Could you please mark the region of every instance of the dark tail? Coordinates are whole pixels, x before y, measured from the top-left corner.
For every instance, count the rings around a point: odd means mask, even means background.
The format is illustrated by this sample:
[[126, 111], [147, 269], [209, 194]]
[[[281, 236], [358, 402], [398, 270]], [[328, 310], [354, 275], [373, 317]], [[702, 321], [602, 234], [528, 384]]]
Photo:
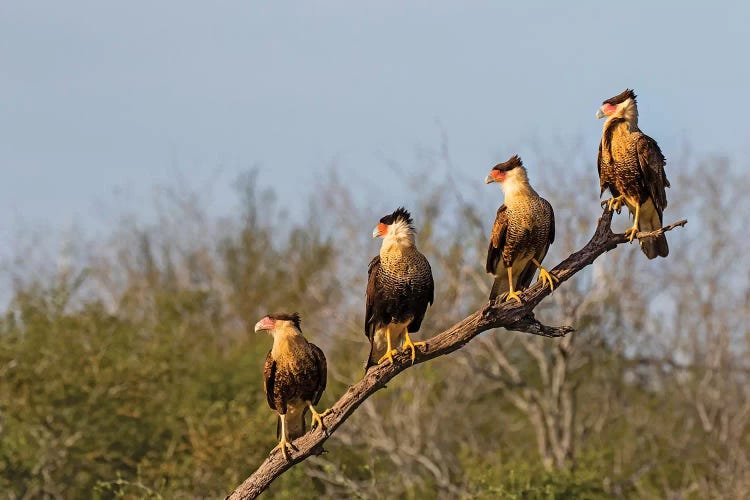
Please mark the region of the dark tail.
[[506, 295], [509, 291], [509, 285], [507, 277], [499, 275], [495, 277], [495, 278], [489, 299], [492, 302], [496, 297]]
[[530, 260], [525, 267], [521, 273], [515, 281], [514, 287], [516, 291], [520, 291], [525, 289], [530, 286], [537, 268], [537, 266]]
[[[306, 432], [306, 425], [305, 416], [308, 409], [305, 405], [296, 409], [289, 406], [285, 417], [287, 436], [286, 436], [289, 441], [293, 440], [305, 434]], [[277, 439], [280, 439], [281, 435], [281, 421], [280, 417], [277, 421]]]
[[377, 363], [377, 359], [374, 359], [374, 352], [375, 348], [374, 343], [374, 339], [371, 338], [370, 342], [371, 348], [364, 368], [365, 374], [371, 366], [375, 366]]
[[[387, 348], [387, 344], [385, 336], [385, 329], [373, 329], [370, 339], [371, 348], [365, 367], [365, 374], [371, 366], [375, 366], [383, 355], [386, 353]], [[396, 346], [400, 337], [391, 335], [392, 344]]]
[[666, 236], [663, 234], [655, 238], [641, 241], [641, 249], [649, 259], [653, 259], [658, 256], [663, 257], [668, 257], [669, 251]]

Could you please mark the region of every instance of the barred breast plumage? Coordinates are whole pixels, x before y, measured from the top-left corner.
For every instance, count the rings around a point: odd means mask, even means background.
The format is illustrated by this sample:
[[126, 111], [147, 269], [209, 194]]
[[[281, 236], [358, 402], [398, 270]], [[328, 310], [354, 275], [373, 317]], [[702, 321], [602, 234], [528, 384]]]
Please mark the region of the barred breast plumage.
[[434, 285], [430, 266], [428, 260], [415, 248], [411, 247], [400, 251], [392, 252], [375, 258], [371, 264], [375, 266], [374, 301], [371, 313], [371, 327], [376, 329], [384, 326], [388, 323], [400, 323], [409, 322], [409, 332], [418, 332], [427, 307], [433, 301]]
[[509, 267], [516, 258], [533, 256], [541, 261], [546, 253], [549, 243], [549, 235], [554, 216], [551, 205], [544, 199], [538, 196], [529, 196], [521, 199], [510, 201], [506, 204], [507, 208], [508, 225], [506, 235], [506, 241], [502, 254], [504, 266]]

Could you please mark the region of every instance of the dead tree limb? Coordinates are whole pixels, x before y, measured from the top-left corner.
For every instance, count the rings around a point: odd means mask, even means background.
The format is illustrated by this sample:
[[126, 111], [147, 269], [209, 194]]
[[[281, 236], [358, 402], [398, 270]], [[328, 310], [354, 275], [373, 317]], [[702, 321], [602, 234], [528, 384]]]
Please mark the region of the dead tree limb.
[[[412, 366], [408, 352], [401, 352], [394, 357], [394, 363], [377, 366], [368, 371], [364, 378], [349, 388], [333, 406], [330, 413], [323, 419], [326, 430], [315, 429], [294, 441], [295, 451], [291, 451], [289, 462], [278, 452], [267, 458], [260, 467], [227, 497], [232, 500], [253, 499], [266, 489], [274, 479], [296, 464], [311, 456], [320, 454], [323, 450], [322, 445], [364, 401], [398, 374]], [[485, 304], [476, 312], [442, 332], [427, 340], [427, 347], [420, 349], [414, 364], [419, 364], [459, 349], [479, 334], [490, 329], [502, 327], [506, 329], [554, 338], [563, 336], [575, 330], [569, 326], [554, 327], [543, 325], [533, 316], [533, 311], [543, 298], [551, 293], [549, 288], [538, 282], [524, 290], [520, 295], [522, 302], [504, 302], [499, 299]], [[590, 241], [580, 250], [571, 255], [549, 272], [559, 280], [558, 286], [589, 265], [602, 254], [628, 241], [624, 234], [616, 234], [611, 231], [612, 213], [605, 210]], [[685, 224], [688, 220], [682, 220], [655, 231], [637, 233], [636, 239], [648, 239]]]

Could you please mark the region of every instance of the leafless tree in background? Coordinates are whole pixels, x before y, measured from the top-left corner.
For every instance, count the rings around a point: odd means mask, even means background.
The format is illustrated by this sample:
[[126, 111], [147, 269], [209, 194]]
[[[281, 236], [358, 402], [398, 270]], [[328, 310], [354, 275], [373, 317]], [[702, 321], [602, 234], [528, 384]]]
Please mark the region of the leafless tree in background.
[[[670, 233], [670, 257], [648, 262], [634, 246], [622, 246], [604, 256], [554, 293], [535, 311], [542, 323], [575, 325], [577, 332], [559, 341], [489, 330], [456, 354], [407, 371], [362, 405], [326, 445], [329, 452], [296, 466], [331, 498], [394, 496], [404, 491], [435, 492], [449, 498], [475, 495], [476, 482], [467, 473], [474, 467], [526, 461], [555, 472], [581, 470], [593, 461], [610, 464], [599, 480], [609, 496], [739, 498], [750, 489], [750, 400], [748, 377], [750, 373], [750, 259], [742, 215], [750, 213], [749, 180], [721, 158], [692, 163], [686, 154], [666, 165], [672, 186], [664, 221], [690, 218], [690, 230]], [[163, 295], [185, 294], [174, 313], [184, 319], [174, 338], [185, 342], [195, 330], [213, 331], [226, 350], [242, 349], [248, 322], [275, 308], [298, 308], [305, 316], [305, 329], [327, 353], [330, 369], [329, 388], [323, 401], [330, 405], [348, 385], [360, 378], [368, 346], [361, 327], [367, 263], [377, 250], [367, 231], [383, 213], [353, 195], [353, 189], [334, 172], [317, 188], [305, 221], [288, 221], [270, 193], [260, 192], [252, 176], [238, 183], [242, 214], [217, 221], [206, 214], [196, 193], [162, 189], [155, 220], [149, 223], [125, 217], [105, 243], [71, 240], [69, 265], [55, 278], [61, 283], [60, 308], [71, 308], [85, 296], [100, 298], [111, 313], [141, 319], [157, 328]], [[491, 281], [482, 266], [492, 219], [502, 197], [500, 191], [486, 197], [481, 172], [475, 184], [456, 178], [421, 183], [414, 207], [420, 246], [434, 268], [438, 294], [422, 328], [428, 333], [467, 315], [486, 299]], [[528, 162], [532, 179], [555, 208], [558, 230], [548, 261], [555, 262], [581, 246], [591, 234], [599, 212], [594, 160], [574, 149]], [[432, 172], [451, 172], [451, 159], [446, 148], [421, 156]], [[13, 268], [16, 288], [25, 288], [22, 259]], [[292, 229], [269, 232], [267, 220]], [[626, 214], [616, 216], [615, 227], [626, 228]], [[197, 428], [191, 440], [212, 441]], [[266, 431], [273, 442], [271, 417]], [[201, 477], [216, 474], [207, 466]], [[404, 481], [387, 482], [396, 473]], [[55, 466], [65, 463], [62, 453]]]

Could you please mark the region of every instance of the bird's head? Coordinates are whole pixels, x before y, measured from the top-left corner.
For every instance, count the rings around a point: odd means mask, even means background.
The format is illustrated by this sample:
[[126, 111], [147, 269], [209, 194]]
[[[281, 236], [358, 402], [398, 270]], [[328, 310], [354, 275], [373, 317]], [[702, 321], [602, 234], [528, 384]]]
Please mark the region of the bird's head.
[[296, 313], [276, 313], [268, 314], [256, 323], [254, 330], [256, 332], [265, 331], [275, 335], [276, 332], [284, 330], [285, 331], [292, 331], [301, 332], [301, 319], [299, 314], [295, 312]]
[[380, 237], [393, 243], [404, 245], [414, 245], [414, 230], [413, 221], [409, 212], [404, 207], [399, 207], [392, 213], [381, 218], [379, 223], [374, 229], [372, 234], [373, 238]]
[[637, 122], [637, 108], [636, 95], [632, 89], [627, 89], [621, 93], [604, 101], [602, 105], [597, 111], [596, 115], [597, 119], [606, 118], [608, 120], [614, 117], [621, 117], [632, 122]]
[[526, 171], [521, 159], [518, 155], [514, 155], [507, 160], [506, 162], [495, 165], [486, 178], [484, 183], [488, 184], [496, 182], [501, 184], [501, 186], [505, 187], [505, 185], [515, 183], [519, 181], [526, 182], [527, 178]]

